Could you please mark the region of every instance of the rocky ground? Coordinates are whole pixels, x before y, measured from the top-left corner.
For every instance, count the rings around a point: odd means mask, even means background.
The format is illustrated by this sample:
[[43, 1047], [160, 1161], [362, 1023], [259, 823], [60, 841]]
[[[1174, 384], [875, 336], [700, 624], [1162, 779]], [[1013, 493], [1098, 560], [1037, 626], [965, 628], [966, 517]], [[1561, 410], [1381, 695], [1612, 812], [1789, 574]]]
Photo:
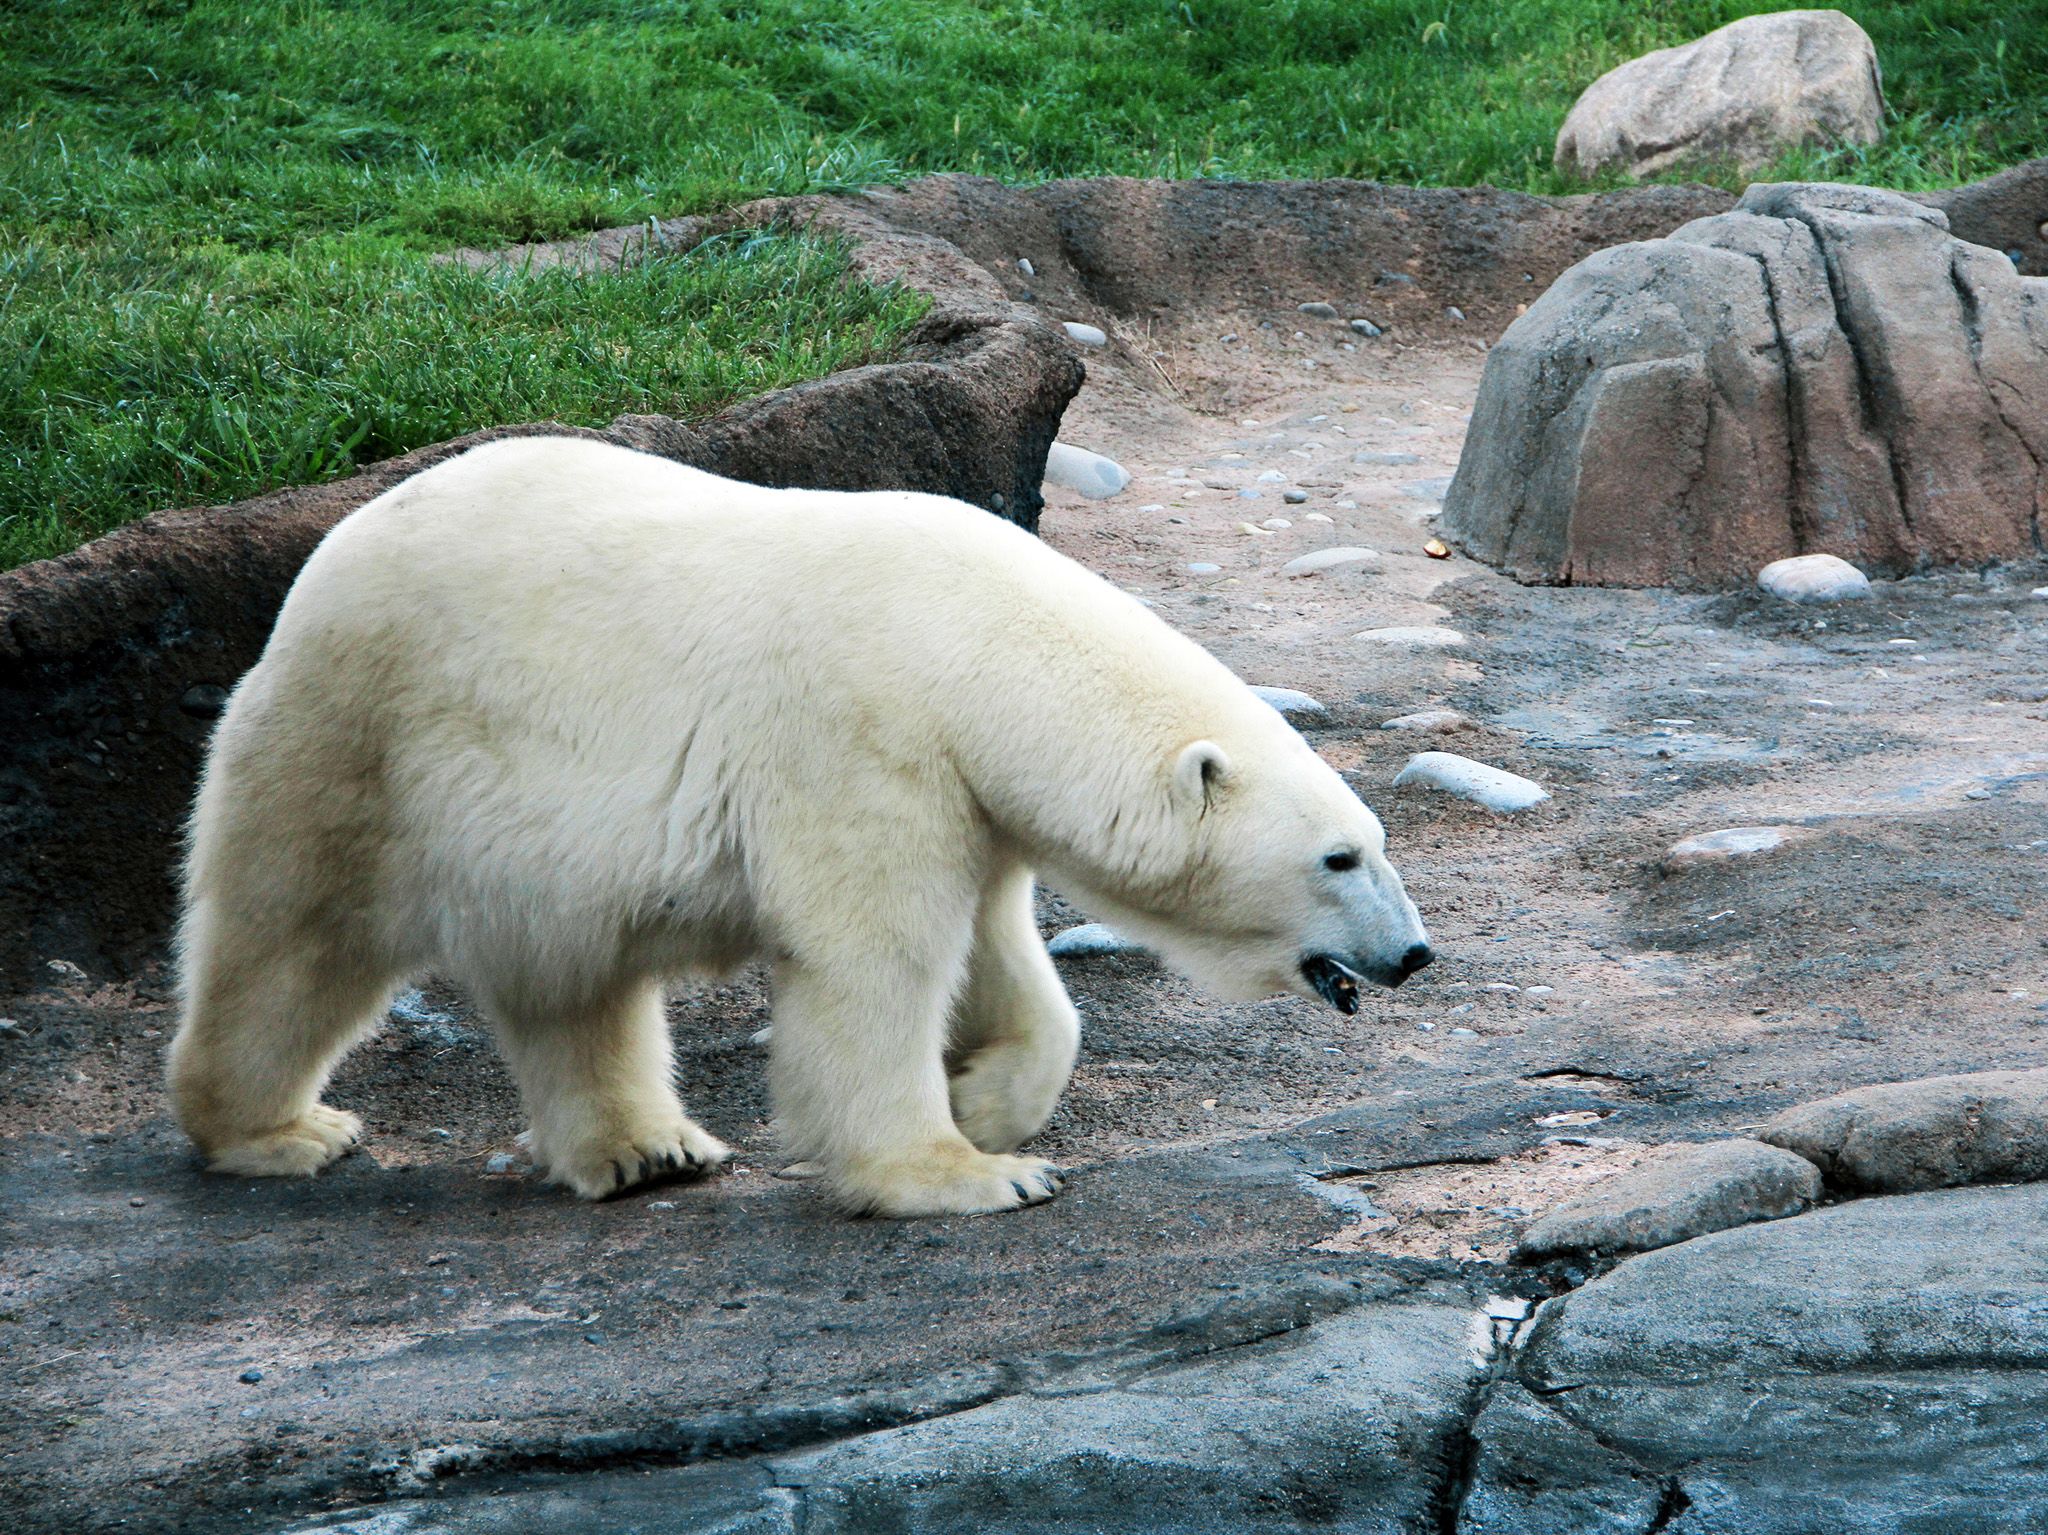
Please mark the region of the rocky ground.
[[[1049, 489], [1043, 534], [1201, 640], [1250, 682], [1303, 690], [1324, 706], [1298, 723], [1378, 811], [1441, 954], [1434, 968], [1348, 1018], [1294, 999], [1221, 1007], [1134, 952], [1061, 961], [1087, 1022], [1081, 1065], [1044, 1146], [1076, 1173], [1053, 1204], [1001, 1218], [897, 1224], [845, 1222], [781, 1167], [765, 1122], [758, 979], [674, 1000], [685, 1100], [741, 1154], [720, 1179], [587, 1207], [525, 1176], [513, 1092], [465, 998], [429, 984], [342, 1071], [331, 1094], [370, 1126], [366, 1149], [308, 1184], [205, 1179], [165, 1118], [156, 1082], [168, 1020], [161, 976], [107, 983], [51, 957], [1, 1039], [0, 1521], [13, 1530], [723, 1530], [2022, 1531], [2048, 1527], [2048, 1207], [2035, 1184], [1857, 1198], [1632, 1257], [1512, 1258], [1538, 1217], [1682, 1143], [1751, 1132], [1784, 1107], [1867, 1083], [2048, 1063], [2048, 602], [2048, 565], [1877, 581], [1870, 599], [1818, 609], [1763, 596], [1523, 587], [1424, 546], [1464, 434], [1489, 334], [1400, 271], [1356, 292], [1289, 291], [1161, 316], [1059, 284], [1060, 253], [1019, 249], [994, 274], [1010, 293], [1106, 332], [1060, 436], [1124, 464], [1131, 483], [1104, 501]], [[1390, 780], [1420, 750], [1448, 750], [1526, 775], [1551, 797], [1512, 815]], [[1743, 825], [1792, 829], [1764, 853], [1666, 863], [1681, 838]], [[1391, 299], [1437, 316], [1421, 342], [1353, 329]], [[1294, 577], [1287, 562], [1335, 545], [1373, 556]], [[1439, 646], [1371, 637], [1378, 629], [1455, 631]], [[1047, 934], [1085, 918], [1046, 897]]]

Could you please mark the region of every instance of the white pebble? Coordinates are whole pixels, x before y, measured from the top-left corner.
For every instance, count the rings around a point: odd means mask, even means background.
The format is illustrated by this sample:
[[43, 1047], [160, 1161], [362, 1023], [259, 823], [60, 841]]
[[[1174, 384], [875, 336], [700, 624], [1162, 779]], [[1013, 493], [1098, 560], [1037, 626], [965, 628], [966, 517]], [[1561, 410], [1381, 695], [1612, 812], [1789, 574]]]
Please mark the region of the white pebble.
[[1299, 312], [1314, 318], [1332, 320], [1339, 318], [1339, 313], [1335, 307], [1327, 302], [1314, 301], [1300, 304], [1298, 308]]
[[1165, 508], [1164, 504], [1156, 503], [1151, 503], [1140, 506], [1139, 511], [1146, 513], [1154, 513], [1163, 512]]
[[1260, 473], [1256, 478], [1260, 483], [1283, 483], [1287, 477], [1283, 472], [1276, 470], [1268, 470]]
[[1320, 512], [1310, 512], [1305, 514], [1303, 520], [1327, 524], [1333, 524], [1335, 520], [1328, 515]]
[[1298, 714], [1319, 715], [1327, 712], [1325, 706], [1312, 696], [1294, 689], [1253, 685], [1250, 690], [1263, 701], [1285, 716]]
[[814, 1179], [822, 1175], [824, 1170], [822, 1164], [810, 1161], [802, 1161], [787, 1165], [774, 1174], [775, 1178], [793, 1181], [801, 1181]]
[[1683, 839], [1668, 849], [1662, 861], [1668, 870], [1749, 857], [1775, 850], [1806, 835], [1801, 828], [1777, 826], [1750, 826], [1728, 828]]
[[1202, 575], [1218, 573], [1221, 569], [1220, 564], [1198, 561], [1189, 563], [1186, 568], [1192, 574]]
[[1393, 781], [1395, 787], [1418, 784], [1468, 799], [1487, 808], [1503, 812], [1524, 810], [1549, 798], [1548, 793], [1534, 782], [1513, 773], [1451, 753], [1425, 751], [1412, 757]]
[[1778, 560], [1768, 564], [1758, 573], [1757, 582], [1763, 590], [1786, 600], [1805, 603], [1828, 603], [1870, 596], [1871, 589], [1867, 578], [1851, 564], [1833, 555], [1815, 554]]
[[1081, 345], [1091, 347], [1104, 347], [1108, 339], [1104, 331], [1097, 327], [1082, 322], [1063, 322], [1063, 329], [1070, 339]]
[[1238, 527], [1241, 532], [1258, 537], [1271, 537], [1269, 530], [1249, 522], [1239, 522]]
[[2032, 589], [2030, 593], [2031, 599], [2048, 600], [2048, 586], [2043, 586]]
[[1372, 321], [1362, 317], [1352, 319], [1349, 323], [1350, 329], [1359, 334], [1369, 337], [1376, 337], [1383, 334], [1383, 328]]
[[1289, 560], [1282, 568], [1282, 575], [1299, 577], [1312, 575], [1322, 571], [1378, 559], [1377, 551], [1357, 546], [1336, 546], [1306, 553]]
[[1460, 711], [1448, 708], [1436, 708], [1412, 712], [1386, 720], [1380, 727], [1385, 730], [1430, 730], [1447, 728], [1464, 723], [1467, 718]]
[[1019, 258], [1016, 264], [1020, 271], [1027, 277], [1035, 277], [1035, 269], [1028, 258]]
[[1055, 442], [1048, 451], [1044, 483], [1072, 489], [1091, 499], [1103, 499], [1117, 495], [1129, 484], [1130, 475], [1123, 467], [1107, 457], [1065, 443]]
[[1290, 529], [1293, 525], [1289, 519], [1282, 517], [1273, 517], [1263, 521], [1262, 526], [1269, 530], [1276, 531]]
[[1098, 923], [1087, 923], [1063, 930], [1048, 941], [1047, 952], [1055, 957], [1071, 957], [1143, 951], [1142, 946], [1124, 938], [1105, 925]]
[[1463, 646], [1466, 637], [1458, 631], [1440, 626], [1389, 626], [1363, 631], [1353, 637], [1358, 640], [1413, 649], [1443, 649]]

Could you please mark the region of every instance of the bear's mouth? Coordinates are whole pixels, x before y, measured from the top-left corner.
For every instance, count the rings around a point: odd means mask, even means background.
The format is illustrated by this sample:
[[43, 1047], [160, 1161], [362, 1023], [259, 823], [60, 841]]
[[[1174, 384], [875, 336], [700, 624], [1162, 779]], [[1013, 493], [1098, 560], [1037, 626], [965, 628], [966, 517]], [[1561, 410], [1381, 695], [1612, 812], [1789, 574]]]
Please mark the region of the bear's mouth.
[[1300, 963], [1301, 973], [1318, 994], [1344, 1015], [1356, 1014], [1360, 1006], [1360, 987], [1365, 977], [1330, 954], [1318, 953], [1309, 956]]

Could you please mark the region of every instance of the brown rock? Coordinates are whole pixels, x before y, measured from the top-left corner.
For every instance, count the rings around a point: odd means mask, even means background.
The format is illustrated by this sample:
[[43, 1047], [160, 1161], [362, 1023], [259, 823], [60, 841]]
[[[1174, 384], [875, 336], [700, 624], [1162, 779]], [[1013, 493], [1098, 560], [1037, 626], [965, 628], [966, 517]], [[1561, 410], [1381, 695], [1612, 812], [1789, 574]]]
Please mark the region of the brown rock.
[[1559, 131], [1554, 158], [1557, 169], [1589, 176], [1611, 167], [1644, 176], [1689, 163], [1732, 162], [1744, 172], [1753, 171], [1786, 149], [1806, 144], [1877, 144], [1884, 137], [1881, 71], [1872, 41], [1852, 19], [1835, 10], [1797, 10], [1743, 18], [1685, 45], [1647, 54], [1608, 72], [1582, 94]]
[[1866, 1087], [1786, 1110], [1767, 1123], [1759, 1138], [1798, 1153], [1819, 1167], [1831, 1185], [1857, 1191], [1900, 1193], [1975, 1183], [2032, 1181], [2048, 1178], [2048, 1068], [1963, 1074]]
[[1814, 1166], [1802, 1157], [1755, 1140], [1733, 1139], [1686, 1147], [1673, 1156], [1645, 1164], [1597, 1186], [1594, 1191], [1543, 1216], [1524, 1232], [1514, 1254], [1519, 1261], [1536, 1261], [1572, 1254], [1638, 1252], [1663, 1247], [1714, 1231], [1798, 1213], [1820, 1195], [1822, 1178]]
[[1757, 184], [1731, 212], [1694, 221], [1666, 238], [1601, 252], [1568, 272], [1511, 326], [1489, 355], [1464, 455], [1445, 502], [1442, 528], [1469, 552], [1531, 582], [1707, 587], [1745, 585], [1765, 563], [1807, 551], [1835, 554], [1866, 570], [1901, 572], [1936, 563], [1976, 563], [2033, 555], [2048, 488], [2048, 281], [2021, 278], [2002, 255], [1953, 239], [1939, 210], [1874, 189], [1815, 184]]

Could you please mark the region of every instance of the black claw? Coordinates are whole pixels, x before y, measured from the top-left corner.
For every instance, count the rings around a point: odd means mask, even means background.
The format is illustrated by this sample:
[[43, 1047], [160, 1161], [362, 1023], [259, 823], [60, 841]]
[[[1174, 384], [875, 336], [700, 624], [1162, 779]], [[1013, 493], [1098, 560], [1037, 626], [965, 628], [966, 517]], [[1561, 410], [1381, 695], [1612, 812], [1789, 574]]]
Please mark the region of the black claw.
[[627, 1182], [622, 1164], [615, 1159], [610, 1162], [614, 1172], [614, 1191], [623, 1189]]
[[667, 1151], [662, 1154], [662, 1166], [665, 1170], [674, 1171], [679, 1167], [677, 1153], [673, 1151]]

